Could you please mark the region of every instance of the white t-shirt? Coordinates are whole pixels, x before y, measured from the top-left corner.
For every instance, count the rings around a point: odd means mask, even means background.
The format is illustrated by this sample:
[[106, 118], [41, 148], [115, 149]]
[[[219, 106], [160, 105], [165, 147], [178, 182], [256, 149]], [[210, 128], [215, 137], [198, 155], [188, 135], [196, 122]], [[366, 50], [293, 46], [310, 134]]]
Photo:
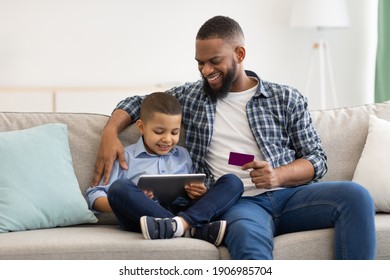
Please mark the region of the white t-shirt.
[[231, 151], [240, 153], [253, 154], [256, 160], [265, 160], [253, 137], [246, 114], [246, 105], [256, 91], [257, 85], [247, 91], [230, 93], [223, 99], [217, 101], [214, 129], [210, 146], [205, 158], [207, 165], [216, 179], [227, 173], [233, 173], [243, 180], [244, 188], [244, 196], [252, 196], [268, 191], [263, 189], [257, 189], [251, 179], [249, 175], [250, 170], [243, 170], [238, 166], [228, 164], [229, 155]]

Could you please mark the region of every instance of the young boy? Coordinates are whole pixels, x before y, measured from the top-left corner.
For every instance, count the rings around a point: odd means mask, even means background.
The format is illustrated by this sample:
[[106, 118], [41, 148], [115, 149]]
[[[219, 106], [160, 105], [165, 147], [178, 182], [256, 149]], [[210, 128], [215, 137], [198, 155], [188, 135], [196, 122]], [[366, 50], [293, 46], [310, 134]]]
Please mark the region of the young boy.
[[97, 213], [102, 212], [113, 212], [116, 216], [120, 225], [124, 230], [142, 232], [145, 239], [162, 239], [183, 236], [186, 231], [190, 229], [190, 236], [208, 241], [217, 246], [222, 242], [226, 226], [226, 221], [212, 221], [222, 214], [240, 198], [243, 192], [243, 183], [238, 177], [232, 174], [223, 175], [209, 190], [203, 183], [193, 183], [185, 186], [187, 196], [178, 198], [170, 205], [161, 205], [155, 200], [152, 192], [139, 189], [137, 183], [141, 175], [152, 174], [182, 174], [193, 173], [192, 163], [188, 151], [184, 148], [176, 145], [179, 140], [182, 116], [182, 107], [176, 98], [169, 94], [161, 92], [157, 92], [149, 95], [142, 101], [140, 117], [136, 124], [141, 136], [137, 143], [125, 148], [125, 156], [128, 166], [127, 170], [121, 168], [118, 160], [115, 161], [108, 184], [88, 188], [86, 195], [89, 207]]

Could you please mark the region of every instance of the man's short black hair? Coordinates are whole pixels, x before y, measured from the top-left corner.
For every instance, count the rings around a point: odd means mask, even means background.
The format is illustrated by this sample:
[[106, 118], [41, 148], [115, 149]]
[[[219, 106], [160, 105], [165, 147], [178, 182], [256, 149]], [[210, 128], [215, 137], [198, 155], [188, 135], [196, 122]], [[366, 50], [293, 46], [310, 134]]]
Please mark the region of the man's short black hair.
[[244, 34], [239, 24], [234, 20], [226, 16], [215, 16], [204, 23], [200, 28], [197, 34], [196, 38], [197, 40], [214, 39], [221, 39], [229, 41], [238, 40], [244, 40]]

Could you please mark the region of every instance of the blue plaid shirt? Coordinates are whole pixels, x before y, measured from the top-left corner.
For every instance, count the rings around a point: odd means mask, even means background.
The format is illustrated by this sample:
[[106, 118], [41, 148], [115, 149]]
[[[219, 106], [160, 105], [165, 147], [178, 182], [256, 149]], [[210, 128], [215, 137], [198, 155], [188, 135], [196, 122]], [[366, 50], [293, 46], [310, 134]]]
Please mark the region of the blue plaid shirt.
[[[250, 127], [258, 149], [260, 149], [265, 158], [274, 168], [279, 166], [286, 165], [299, 158], [305, 159], [311, 162], [315, 169], [314, 182], [324, 176], [327, 171], [326, 154], [322, 148], [320, 139], [313, 125], [307, 105], [307, 99], [294, 88], [261, 80], [254, 72], [246, 71], [249, 76], [254, 77], [259, 81], [256, 92], [246, 106], [246, 111]], [[207, 174], [207, 186], [210, 187], [214, 182], [213, 176], [205, 163], [205, 156], [212, 138], [214, 121], [216, 109], [216, 102], [211, 100], [203, 90], [203, 80], [172, 88], [167, 91], [177, 97], [183, 107], [183, 126], [186, 132], [186, 146], [191, 156], [196, 172]], [[143, 97], [134, 96], [125, 99], [118, 104], [116, 108], [124, 110], [128, 112], [133, 122], [139, 118], [139, 108]]]

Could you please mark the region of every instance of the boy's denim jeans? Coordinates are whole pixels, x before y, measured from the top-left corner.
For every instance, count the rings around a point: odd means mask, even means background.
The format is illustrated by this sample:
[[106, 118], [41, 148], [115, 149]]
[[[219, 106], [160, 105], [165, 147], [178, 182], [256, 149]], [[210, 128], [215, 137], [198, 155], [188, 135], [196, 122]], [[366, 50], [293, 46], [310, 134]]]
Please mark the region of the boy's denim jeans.
[[358, 184], [351, 182], [321, 182], [297, 187], [292, 187], [281, 190], [267, 192], [253, 197], [243, 197], [232, 207], [223, 214], [221, 219], [227, 220], [228, 225], [224, 240], [233, 259], [272, 259], [273, 255], [274, 237], [282, 234], [294, 232], [335, 227], [335, 259], [374, 259], [376, 251], [376, 241], [374, 215], [375, 211], [373, 201], [368, 191]]
[[147, 197], [137, 186], [127, 179], [121, 179], [114, 182], [110, 187], [108, 193], [108, 200], [112, 209], [118, 220], [120, 226], [124, 229], [130, 231], [140, 232], [140, 218], [145, 215], [160, 218], [170, 218], [178, 215], [182, 217], [187, 223], [193, 227], [198, 227], [215, 219], [221, 215], [238, 201], [243, 192], [243, 183], [238, 177], [232, 174], [228, 174], [219, 178], [215, 184], [198, 200], [189, 205], [179, 213], [175, 211], [170, 211], [162, 206], [157, 202]]

